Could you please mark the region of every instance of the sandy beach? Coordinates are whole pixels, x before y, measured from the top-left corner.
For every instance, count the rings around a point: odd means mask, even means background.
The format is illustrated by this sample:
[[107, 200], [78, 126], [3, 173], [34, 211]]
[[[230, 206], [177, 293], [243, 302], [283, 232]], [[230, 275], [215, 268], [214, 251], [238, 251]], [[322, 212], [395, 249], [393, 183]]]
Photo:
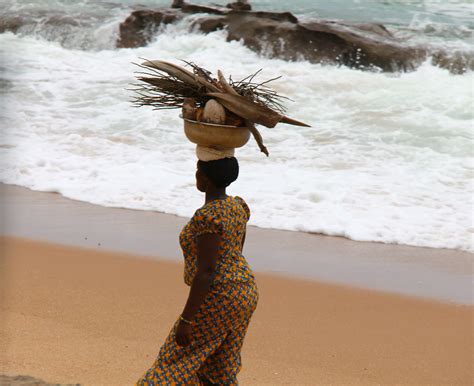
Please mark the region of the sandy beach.
[[[472, 256], [467, 252], [354, 242], [343, 238], [261, 229], [249, 226], [245, 253], [256, 272], [260, 293], [260, 301], [244, 346], [242, 371], [239, 378], [242, 385], [372, 385], [469, 385], [473, 381], [472, 276]], [[0, 384], [31, 384], [32, 377], [52, 384], [131, 385], [151, 364], [170, 328], [184, 305], [188, 289], [183, 283], [182, 263], [176, 235], [187, 219], [162, 213], [102, 207], [65, 198], [57, 194], [37, 192], [14, 186], [0, 185], [2, 223], [0, 282], [1, 298]]]
[[[2, 292], [1, 372], [8, 375], [25, 374], [54, 383], [76, 383], [94, 385], [131, 385], [152, 362], [171, 325], [181, 310], [187, 295], [187, 288], [182, 281], [182, 266], [178, 263], [153, 260], [124, 254], [38, 242], [19, 238], [3, 237], [2, 242], [1, 282]], [[450, 385], [467, 385], [472, 383], [472, 307], [418, 299], [337, 285], [290, 279], [257, 273], [261, 300], [251, 325], [243, 351], [243, 368], [239, 378], [242, 385], [277, 384], [333, 385], [409, 384]]]
[[[285, 231], [248, 226], [244, 254], [255, 271], [287, 276], [399, 294], [462, 304], [473, 304], [472, 291], [473, 257], [471, 253], [458, 250], [425, 248], [368, 242], [358, 242], [344, 238], [299, 232]], [[0, 234], [51, 243], [123, 253], [160, 260], [182, 262], [182, 254], [178, 241], [179, 232], [189, 219], [159, 212], [106, 207], [66, 198], [56, 193], [33, 191], [22, 187], [0, 184], [0, 212], [2, 216], [0, 223]]]
[[[443, 1], [323, 0], [222, 2], [153, 0], [124, 1], [17, 0], [0, 2], [1, 110], [0, 153], [0, 386], [133, 385], [153, 363], [168, 333], [183, 310], [189, 291], [183, 280], [183, 255], [178, 236], [191, 217], [208, 200], [240, 195], [249, 206], [243, 254], [256, 276], [260, 300], [244, 343], [240, 385], [333, 385], [474, 386], [474, 252], [472, 102], [474, 75], [472, 0]], [[205, 146], [239, 159], [239, 170], [234, 160], [201, 165]], [[226, 238], [226, 257], [244, 230], [235, 220]], [[227, 200], [211, 203], [227, 208]], [[211, 213], [217, 224], [227, 221]], [[224, 213], [234, 217], [235, 207]]]

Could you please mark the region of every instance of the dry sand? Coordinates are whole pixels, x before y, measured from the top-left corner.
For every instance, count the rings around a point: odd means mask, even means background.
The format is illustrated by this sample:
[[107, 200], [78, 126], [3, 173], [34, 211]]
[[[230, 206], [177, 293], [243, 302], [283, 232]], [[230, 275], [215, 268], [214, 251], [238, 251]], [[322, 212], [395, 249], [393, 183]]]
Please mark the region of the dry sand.
[[[172, 324], [181, 310], [187, 295], [187, 287], [183, 284], [181, 264], [88, 249], [36, 242], [18, 238], [2, 238], [0, 275], [2, 296], [0, 348], [1, 373], [9, 375], [24, 374], [53, 383], [117, 385], [132, 384], [151, 364]], [[260, 295], [260, 303], [251, 324], [243, 350], [243, 368], [239, 378], [242, 385], [268, 384], [349, 385], [395, 384], [400, 385], [470, 385], [473, 381], [473, 306], [450, 304], [336, 285], [284, 278], [257, 273]]]

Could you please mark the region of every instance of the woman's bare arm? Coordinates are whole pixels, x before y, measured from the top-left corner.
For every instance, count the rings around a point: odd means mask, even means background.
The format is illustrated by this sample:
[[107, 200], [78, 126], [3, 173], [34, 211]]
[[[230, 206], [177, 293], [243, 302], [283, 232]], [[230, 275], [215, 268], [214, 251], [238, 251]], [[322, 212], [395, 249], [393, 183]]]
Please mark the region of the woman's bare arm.
[[221, 237], [217, 234], [205, 234], [197, 237], [197, 271], [193, 280], [190, 291], [189, 296], [182, 314], [183, 317], [188, 320], [192, 320], [203, 302], [208, 292], [214, 276], [214, 273], [217, 262]]

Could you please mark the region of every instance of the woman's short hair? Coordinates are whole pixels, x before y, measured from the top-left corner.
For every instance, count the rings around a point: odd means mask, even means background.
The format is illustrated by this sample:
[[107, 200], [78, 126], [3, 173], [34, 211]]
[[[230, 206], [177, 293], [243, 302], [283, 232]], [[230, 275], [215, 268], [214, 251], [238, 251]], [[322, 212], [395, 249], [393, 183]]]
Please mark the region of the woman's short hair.
[[198, 167], [213, 183], [216, 187], [221, 188], [229, 186], [233, 182], [238, 178], [239, 172], [239, 165], [237, 159], [234, 157], [229, 157], [210, 161], [198, 161]]

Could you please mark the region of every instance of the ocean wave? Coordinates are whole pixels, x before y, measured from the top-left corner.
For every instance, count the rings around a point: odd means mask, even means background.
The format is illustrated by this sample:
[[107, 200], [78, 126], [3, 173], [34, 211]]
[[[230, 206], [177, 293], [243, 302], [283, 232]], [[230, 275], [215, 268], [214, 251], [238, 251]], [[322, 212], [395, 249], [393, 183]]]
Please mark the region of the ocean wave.
[[[417, 0], [402, 4], [398, 1], [348, 0], [335, 0], [331, 2], [300, 0], [284, 1], [276, 3], [266, 0], [253, 0], [252, 4], [256, 10], [289, 11], [294, 13], [302, 20], [308, 21], [323, 18], [360, 23], [375, 22], [384, 24], [397, 36], [409, 44], [435, 45], [448, 51], [472, 51], [472, 41], [474, 26], [471, 3], [462, 1], [447, 4], [434, 0]], [[142, 0], [138, 6], [133, 0], [126, 0], [119, 2], [99, 2], [87, 0], [74, 1], [57, 0], [53, 3], [45, 0], [25, 1], [14, 0], [6, 3], [0, 3], [0, 32], [10, 31], [23, 36], [33, 36], [60, 43], [64, 48], [90, 50], [116, 49], [119, 26], [133, 10], [146, 8], [153, 9], [170, 6], [171, 0]], [[190, 17], [183, 27], [183, 33], [188, 32], [193, 21]], [[207, 4], [206, 0], [193, 0], [198, 4]]]
[[261, 131], [271, 156], [266, 159], [252, 143], [236, 152], [241, 164], [241, 178], [231, 186], [230, 193], [244, 196], [252, 208], [251, 224], [263, 227], [322, 233], [360, 240], [434, 247], [473, 250], [472, 204], [471, 190], [474, 172], [472, 157], [472, 73], [456, 76], [427, 62], [413, 72], [389, 74], [357, 71], [352, 69], [260, 57], [238, 42], [226, 42], [223, 30], [206, 35], [194, 33], [183, 35], [179, 26], [170, 26], [145, 48], [91, 51], [65, 48], [57, 42], [9, 33], [0, 34], [0, 49], [4, 59], [0, 86], [3, 101], [0, 112], [2, 121], [0, 181], [39, 190], [59, 192], [65, 196], [102, 205], [160, 211], [189, 217], [202, 203], [202, 197], [194, 187], [195, 158], [193, 145], [186, 141], [177, 111], [155, 112], [145, 108], [134, 109], [129, 102], [131, 95], [125, 88], [133, 81], [134, 63], [140, 57], [173, 61], [188, 59], [215, 72], [218, 68], [238, 79], [263, 68], [262, 79], [284, 76], [273, 84], [277, 91], [291, 98], [288, 114], [311, 124], [313, 128], [296, 128], [284, 125]]

